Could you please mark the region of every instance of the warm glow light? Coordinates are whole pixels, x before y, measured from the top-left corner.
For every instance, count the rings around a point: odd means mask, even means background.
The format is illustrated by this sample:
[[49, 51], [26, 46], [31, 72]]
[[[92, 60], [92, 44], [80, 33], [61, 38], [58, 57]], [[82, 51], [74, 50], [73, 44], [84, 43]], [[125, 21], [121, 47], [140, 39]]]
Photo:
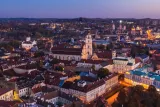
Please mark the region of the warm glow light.
[[130, 72], [126, 72], [126, 74], [130, 74]]

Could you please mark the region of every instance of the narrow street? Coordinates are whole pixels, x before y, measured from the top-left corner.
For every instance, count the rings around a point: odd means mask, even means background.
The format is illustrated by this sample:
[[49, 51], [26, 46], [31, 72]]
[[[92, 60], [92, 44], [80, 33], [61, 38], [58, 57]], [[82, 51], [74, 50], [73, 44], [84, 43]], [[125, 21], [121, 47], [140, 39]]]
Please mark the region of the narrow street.
[[[107, 100], [108, 103], [110, 107], [111, 107], [111, 106], [116, 99], [119, 93], [119, 91], [113, 95], [109, 98]], [[133, 85], [127, 83], [123, 81], [120, 81], [119, 83], [124, 86], [125, 86], [125, 90], [126, 89], [131, 86]]]
[[112, 104], [116, 99], [119, 93], [119, 92], [115, 93], [114, 95], [107, 99], [107, 101], [110, 107], [111, 107]]

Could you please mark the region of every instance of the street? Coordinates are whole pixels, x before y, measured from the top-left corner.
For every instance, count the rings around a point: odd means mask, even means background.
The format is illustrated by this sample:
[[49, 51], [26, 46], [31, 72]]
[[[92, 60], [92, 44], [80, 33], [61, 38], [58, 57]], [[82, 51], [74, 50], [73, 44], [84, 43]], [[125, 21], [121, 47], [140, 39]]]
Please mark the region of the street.
[[[116, 99], [119, 93], [119, 92], [115, 93], [114, 95], [107, 99], [107, 101], [110, 107], [111, 107], [112, 104]], [[119, 83], [124, 86], [125, 86], [125, 89], [128, 89], [126, 88], [131, 86], [131, 84], [129, 84], [123, 81], [120, 81]]]
[[114, 95], [107, 99], [107, 101], [110, 107], [111, 105], [116, 99], [119, 93], [119, 92], [115, 93]]

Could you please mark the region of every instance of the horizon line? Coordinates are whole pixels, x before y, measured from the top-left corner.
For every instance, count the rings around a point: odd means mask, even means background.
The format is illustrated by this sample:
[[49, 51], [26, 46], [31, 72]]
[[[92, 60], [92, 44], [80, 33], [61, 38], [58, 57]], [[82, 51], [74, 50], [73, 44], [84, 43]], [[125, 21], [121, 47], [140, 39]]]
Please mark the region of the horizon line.
[[126, 18], [128, 17], [120, 18], [121, 17], [117, 18], [119, 17], [115, 18], [114, 17], [112, 18], [107, 18], [93, 17], [94, 18], [88, 17], [78, 17], [70, 18], [72, 17], [68, 18], [62, 18], [48, 17], [38, 17], [40, 18], [36, 17], [3, 17], [5, 18], [1, 17], [0, 18], [1, 19], [23, 19], [21, 18], [28, 19], [75, 19], [80, 18], [93, 19], [155, 19], [160, 20], [160, 18], [147, 18], [149, 17], [143, 18]]

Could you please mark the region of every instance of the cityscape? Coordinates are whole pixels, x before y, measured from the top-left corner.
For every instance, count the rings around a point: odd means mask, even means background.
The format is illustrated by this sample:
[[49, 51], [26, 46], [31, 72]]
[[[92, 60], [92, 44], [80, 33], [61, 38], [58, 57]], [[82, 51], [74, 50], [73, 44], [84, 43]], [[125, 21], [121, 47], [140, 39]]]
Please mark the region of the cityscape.
[[[83, 0], [79, 1], [73, 0], [64, 1], [60, 0], [51, 1], [37, 0], [32, 1], [18, 0], [13, 1], [3, 0], [0, 3], [0, 107], [160, 107], [160, 17], [158, 13], [160, 10], [159, 5], [160, 1], [143, 0], [139, 1], [138, 0], [130, 1], [125, 0], [117, 1], [98, 0], [88, 1]], [[140, 6], [145, 2], [144, 6]]]

